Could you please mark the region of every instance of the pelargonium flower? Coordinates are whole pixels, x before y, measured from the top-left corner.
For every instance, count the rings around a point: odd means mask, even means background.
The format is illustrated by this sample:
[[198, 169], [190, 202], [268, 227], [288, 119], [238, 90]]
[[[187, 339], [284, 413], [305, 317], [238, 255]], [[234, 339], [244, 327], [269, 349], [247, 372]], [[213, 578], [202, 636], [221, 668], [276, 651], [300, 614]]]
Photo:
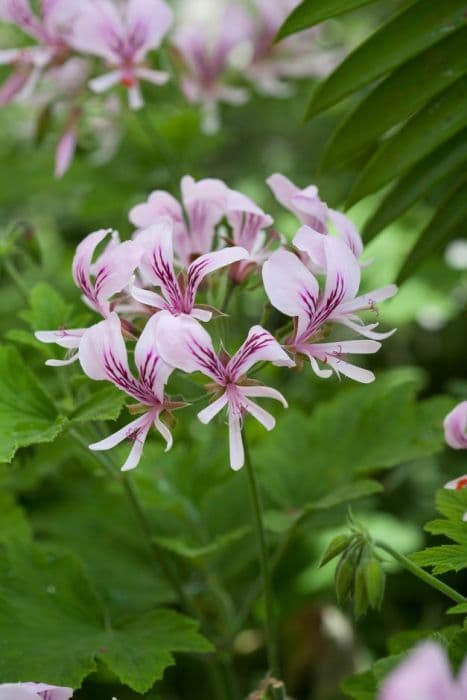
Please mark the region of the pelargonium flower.
[[361, 256], [363, 249], [363, 244], [360, 236], [353, 222], [343, 214], [330, 208], [320, 199], [317, 186], [311, 185], [301, 190], [282, 174], [275, 173], [266, 180], [268, 184], [278, 202], [288, 209], [304, 224], [321, 234], [329, 234], [329, 223], [333, 225], [339, 235], [349, 247], [357, 258]]
[[467, 449], [467, 401], [463, 401], [454, 408], [446, 417], [444, 421], [444, 427], [445, 439], [448, 445], [454, 449]]
[[[293, 352], [307, 356], [315, 373], [322, 378], [330, 377], [333, 369], [337, 375], [342, 374], [365, 384], [374, 380], [373, 373], [350, 363], [345, 359], [347, 355], [376, 353], [380, 347], [379, 340], [389, 337], [394, 331], [383, 333], [376, 332], [377, 323], [365, 325], [355, 313], [368, 309], [374, 310], [376, 303], [394, 295], [398, 289], [394, 284], [357, 297], [361, 274], [359, 264], [348, 246], [340, 239], [321, 235], [307, 227], [302, 227], [294, 239], [294, 245], [325, 269], [325, 288], [321, 291], [316, 277], [298, 256], [286, 250], [275, 251], [263, 267], [263, 280], [266, 292], [272, 305], [286, 315], [294, 318], [295, 327], [292, 335], [285, 343]], [[326, 334], [325, 325], [331, 323], [345, 325], [369, 340], [322, 341]], [[327, 365], [332, 369], [320, 369], [317, 360]]]
[[39, 683], [26, 682], [26, 683], [11, 683], [0, 684], [0, 700], [69, 700], [73, 694], [73, 689], [65, 687], [56, 686]]
[[[457, 490], [455, 491], [461, 490], [467, 487], [467, 474], [452, 480], [448, 482], [443, 487], [450, 490]], [[467, 510], [463, 515], [463, 521], [467, 523]]]
[[[112, 298], [127, 287], [141, 258], [142, 250], [136, 242], [132, 241], [120, 242], [117, 233], [102, 229], [88, 235], [77, 247], [72, 266], [73, 277], [76, 284], [83, 292], [83, 299], [88, 306], [105, 318], [109, 316], [114, 305]], [[35, 335], [38, 340], [45, 343], [54, 343], [68, 350], [76, 350], [70, 357], [64, 360], [49, 360], [45, 363], [51, 366], [60, 366], [70, 364], [78, 359], [78, 351], [85, 328], [51, 330], [49, 331], [38, 331]], [[96, 248], [112, 232], [111, 240], [103, 252], [94, 263], [92, 262]]]
[[143, 413], [139, 417], [112, 435], [99, 442], [90, 445], [90, 450], [108, 450], [127, 439], [134, 442], [127, 459], [122, 467], [122, 471], [132, 470], [138, 465], [149, 430], [153, 424], [167, 443], [166, 451], [171, 448], [173, 440], [169, 429], [160, 418], [162, 412], [181, 407], [185, 404], [169, 402], [164, 396], [164, 387], [173, 369], [161, 359], [156, 350], [156, 340], [160, 318], [157, 314], [150, 318], [135, 346], [134, 359], [138, 372], [138, 378], [134, 377], [129, 367], [127, 351], [118, 315], [113, 311], [109, 317], [86, 330], [80, 344], [79, 357], [82, 368], [91, 379], [109, 381], [138, 402], [131, 410]]
[[[227, 205], [228, 189], [224, 182], [218, 179], [202, 179], [197, 182], [189, 175], [182, 177], [181, 186], [183, 209], [180, 204], [172, 195], [165, 191], [159, 190], [152, 192], [146, 202], [135, 206], [130, 212], [129, 219], [136, 226], [141, 229], [145, 229], [156, 223], [163, 216], [169, 217], [174, 223], [174, 245], [176, 257], [184, 266], [190, 263], [193, 257], [207, 253], [212, 250], [215, 233], [215, 228], [225, 214]], [[187, 223], [185, 222], [184, 209], [187, 217]]]
[[219, 19], [218, 25], [209, 30], [209, 21], [192, 21], [181, 27], [173, 36], [173, 45], [183, 62], [185, 74], [182, 79], [182, 90], [189, 103], [201, 104], [203, 108], [203, 130], [208, 133], [216, 132], [219, 127], [218, 104], [222, 102], [235, 105], [244, 103], [248, 97], [248, 93], [245, 89], [226, 85], [224, 78], [229, 66], [229, 60], [234, 50], [244, 42], [250, 30], [250, 17], [244, 8], [237, 4], [232, 3], [225, 7]]
[[34, 14], [28, 0], [0, 0], [0, 19], [17, 25], [26, 33], [38, 41], [40, 45], [15, 49], [4, 49], [0, 51], [0, 65], [11, 65], [15, 69], [0, 89], [0, 104], [4, 104], [16, 98], [25, 98], [31, 95], [43, 70], [54, 61], [61, 62], [69, 51], [70, 34], [74, 21], [87, 0], [41, 0], [39, 15]]
[[128, 88], [129, 102], [132, 109], [139, 109], [144, 104], [140, 88], [140, 81], [147, 81], [157, 85], [163, 85], [170, 79], [167, 72], [150, 69], [145, 61], [148, 52], [159, 47], [173, 20], [173, 12], [164, 0], [128, 0], [125, 4], [119, 5], [108, 0], [95, 0], [84, 4], [75, 24], [71, 42], [78, 51], [99, 56], [107, 62], [111, 70], [90, 81], [90, 88], [99, 94], [120, 83]]
[[234, 245], [240, 246], [247, 250], [250, 255], [250, 259], [236, 264], [230, 269], [230, 278], [237, 282], [241, 282], [256, 266], [260, 266], [270, 255], [269, 245], [280, 238], [277, 233], [266, 230], [273, 224], [273, 219], [257, 206], [250, 198], [235, 190], [229, 190], [226, 209], [227, 220], [232, 230], [231, 238]]
[[453, 675], [446, 652], [440, 644], [429, 641], [419, 645], [412, 650], [404, 661], [392, 671], [384, 681], [378, 695], [378, 700], [462, 700], [467, 697], [467, 661], [463, 665], [456, 679]]
[[197, 415], [202, 423], [209, 423], [223, 408], [227, 407], [229, 430], [230, 452], [230, 462], [232, 469], [237, 470], [244, 465], [244, 451], [241, 433], [244, 414], [248, 413], [258, 420], [267, 430], [272, 430], [275, 424], [273, 416], [256, 404], [251, 398], [269, 398], [279, 401], [287, 408], [287, 401], [276, 389], [260, 385], [247, 379], [247, 373], [258, 361], [268, 361], [276, 365], [291, 367], [294, 363], [271, 334], [258, 325], [251, 328], [245, 341], [234, 355], [229, 360], [224, 352], [218, 356], [214, 350], [210, 336], [198, 322], [186, 316], [175, 317], [163, 312], [160, 317], [156, 342], [160, 354], [167, 363], [188, 373], [201, 372], [214, 382], [207, 388], [214, 393], [215, 400]]
[[187, 314], [208, 322], [212, 316], [212, 311], [195, 305], [197, 289], [207, 275], [221, 268], [241, 260], [246, 260], [250, 257], [245, 249], [237, 246], [229, 247], [203, 255], [195, 259], [188, 267], [185, 275], [181, 272], [177, 278], [174, 268], [173, 233], [174, 227], [171, 218], [159, 218], [159, 222], [138, 234], [136, 240], [143, 250], [140, 267], [144, 282], [160, 288], [161, 294], [135, 286], [132, 287], [132, 295], [139, 303], [161, 310], [166, 310], [175, 315]]

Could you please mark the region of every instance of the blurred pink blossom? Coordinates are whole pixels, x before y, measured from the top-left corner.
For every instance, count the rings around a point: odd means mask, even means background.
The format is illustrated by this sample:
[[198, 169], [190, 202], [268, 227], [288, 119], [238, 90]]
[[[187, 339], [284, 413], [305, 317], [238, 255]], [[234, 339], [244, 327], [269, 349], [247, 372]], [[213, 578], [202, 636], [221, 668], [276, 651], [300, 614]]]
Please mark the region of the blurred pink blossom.
[[73, 694], [73, 689], [65, 687], [56, 686], [38, 683], [28, 683], [4, 684], [0, 684], [0, 700], [69, 700]]
[[450, 447], [454, 449], [467, 449], [467, 401], [463, 401], [454, 408], [445, 418], [444, 423], [445, 440]]

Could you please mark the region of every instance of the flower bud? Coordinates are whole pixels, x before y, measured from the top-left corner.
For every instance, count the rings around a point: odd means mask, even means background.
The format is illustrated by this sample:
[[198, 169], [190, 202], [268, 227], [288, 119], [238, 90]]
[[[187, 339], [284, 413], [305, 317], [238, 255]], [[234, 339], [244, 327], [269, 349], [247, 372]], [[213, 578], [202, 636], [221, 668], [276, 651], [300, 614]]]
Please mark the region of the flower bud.
[[344, 535], [339, 535], [333, 539], [325, 551], [320, 562], [319, 566], [322, 567], [337, 556], [343, 552], [352, 541], [350, 536]]

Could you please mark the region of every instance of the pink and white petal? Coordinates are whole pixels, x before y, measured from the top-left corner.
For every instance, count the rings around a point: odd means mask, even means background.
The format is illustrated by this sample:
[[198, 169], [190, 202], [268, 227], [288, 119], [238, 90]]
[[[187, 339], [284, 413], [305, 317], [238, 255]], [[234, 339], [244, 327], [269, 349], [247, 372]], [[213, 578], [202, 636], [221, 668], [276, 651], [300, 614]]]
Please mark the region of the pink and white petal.
[[360, 335], [373, 340], [383, 340], [388, 338], [394, 334], [398, 329], [393, 329], [387, 332], [375, 332], [374, 329], [378, 327], [379, 323], [376, 323], [365, 325], [359, 319], [353, 320], [339, 313], [335, 315], [331, 315], [328, 320], [350, 328]]
[[209, 178], [197, 182], [190, 176], [184, 176], [181, 181], [182, 198], [188, 215], [191, 240], [193, 253], [202, 254], [211, 250], [215, 227], [219, 222], [225, 213], [227, 204], [228, 188], [221, 180]]
[[205, 309], [198, 308], [194, 307], [191, 311], [190, 315], [194, 318], [200, 321], [205, 322], [209, 322], [212, 318], [213, 313], [212, 312]]
[[446, 417], [443, 423], [446, 443], [454, 449], [467, 449], [467, 401], [463, 401], [454, 408]]
[[359, 258], [363, 252], [363, 245], [361, 237], [356, 227], [350, 219], [342, 213], [332, 209], [328, 209], [328, 215], [330, 220], [342, 238], [352, 251], [355, 257]]
[[99, 258], [94, 269], [95, 275], [95, 296], [101, 309], [108, 312], [108, 300], [115, 294], [122, 291], [128, 286], [144, 252], [142, 247], [135, 241], [125, 241], [106, 250]]
[[173, 220], [174, 223], [183, 224], [183, 214], [182, 209], [178, 201], [169, 193], [162, 190], [157, 190], [151, 193], [147, 201], [137, 205], [130, 210], [129, 219], [134, 225], [140, 228], [146, 228], [156, 223], [160, 217], [167, 217]]
[[157, 86], [161, 86], [166, 84], [170, 79], [170, 74], [165, 71], [158, 71], [146, 68], [139, 68], [135, 71], [135, 75], [140, 79], [151, 83]]
[[[0, 65], [8, 65], [15, 62], [21, 58], [24, 52], [20, 49], [0, 49]], [[1, 19], [1, 12], [0, 17]]]
[[238, 386], [238, 391], [244, 396], [249, 397], [264, 398], [268, 398], [276, 400], [282, 403], [282, 404], [286, 409], [288, 407], [288, 403], [284, 396], [280, 392], [273, 388], [264, 386], [257, 385]]
[[135, 286], [134, 283], [130, 282], [130, 293], [133, 298], [141, 304], [157, 309], [164, 309], [167, 305], [165, 301], [162, 296], [154, 292]]
[[164, 388], [173, 369], [173, 368], [164, 362], [158, 353], [156, 344], [160, 319], [160, 314], [155, 314], [148, 321], [141, 335], [136, 344], [134, 355], [135, 363], [138, 369], [140, 382], [147, 388], [149, 392], [152, 392], [157, 400], [162, 404], [164, 395]]
[[110, 229], [102, 229], [87, 235], [78, 246], [73, 260], [72, 269], [73, 278], [76, 284], [83, 292], [86, 297], [94, 304], [95, 301], [94, 289], [90, 279], [92, 260], [95, 251], [97, 247], [111, 231]]
[[143, 275], [155, 285], [160, 287], [168, 303], [181, 312], [182, 302], [180, 290], [173, 266], [173, 222], [168, 218], [164, 217], [159, 219], [156, 223], [138, 234], [136, 239], [145, 251], [141, 260], [141, 268]]
[[[52, 685], [42, 683], [26, 682], [15, 685], [36, 694], [34, 698], [28, 698], [28, 700], [37, 700], [37, 695], [43, 700], [70, 700], [74, 692], [72, 688]], [[9, 696], [3, 700], [21, 700], [20, 697]], [[3, 683], [0, 688], [4, 688]]]
[[352, 364], [340, 358], [328, 357], [327, 360], [328, 364], [333, 368], [338, 376], [342, 374], [353, 380], [366, 384], [374, 381], [375, 377], [374, 373], [370, 371]]
[[128, 88], [128, 101], [130, 109], [136, 111], [141, 109], [144, 105], [144, 100], [142, 95], [141, 88], [139, 82], [136, 82]]
[[0, 106], [4, 106], [20, 96], [29, 79], [29, 73], [21, 69], [12, 72], [0, 87]]
[[311, 347], [319, 349], [326, 354], [342, 355], [343, 354], [375, 354], [381, 347], [381, 343], [373, 340], [349, 340], [347, 341], [335, 342], [314, 344], [310, 344]]
[[79, 352], [81, 365], [86, 375], [95, 380], [107, 380], [126, 390], [127, 383], [131, 375], [128, 364], [127, 352], [121, 329], [120, 320], [115, 312], [106, 319], [94, 325], [84, 332], [80, 345]]
[[259, 325], [256, 325], [251, 328], [245, 341], [227, 364], [226, 370], [232, 381], [235, 382], [241, 377], [246, 374], [251, 367], [258, 362], [263, 361], [269, 361], [276, 365], [291, 367], [295, 365], [294, 361], [290, 358], [277, 341], [271, 334]]
[[205, 408], [197, 414], [198, 419], [204, 424], [208, 423], [226, 406], [228, 402], [228, 398], [227, 393], [223, 393], [219, 398], [212, 402]]
[[467, 474], [447, 482], [443, 487], [450, 490], [461, 490], [467, 487]]
[[119, 84], [121, 80], [121, 74], [119, 70], [114, 70], [96, 77], [89, 81], [89, 86], [92, 91], [97, 94], [101, 94], [105, 92], [115, 86]]
[[77, 141], [77, 130], [75, 125], [73, 123], [73, 126], [65, 130], [61, 137], [57, 146], [55, 157], [55, 178], [61, 178], [69, 168], [73, 160], [75, 154]]
[[283, 206], [288, 209], [292, 209], [292, 199], [300, 190], [295, 184], [282, 174], [276, 173], [269, 177], [266, 181], [273, 193], [277, 201]]
[[369, 309], [371, 310], [375, 308], [376, 304], [387, 299], [392, 297], [397, 293], [398, 289], [397, 285], [391, 284], [359, 296], [343, 303], [339, 309], [340, 313], [350, 313]]
[[244, 450], [241, 431], [241, 418], [235, 411], [229, 410], [229, 441], [230, 463], [232, 469], [237, 471], [243, 467], [244, 463]]
[[79, 347], [83, 335], [87, 328], [80, 328], [78, 329], [69, 329], [67, 330], [63, 329], [52, 331], [38, 331], [34, 333], [36, 339], [43, 343], [54, 343], [66, 349], [74, 349]]
[[160, 312], [159, 316], [157, 339], [157, 348], [163, 360], [173, 367], [189, 373], [199, 371], [211, 378], [218, 383], [222, 383], [225, 376], [225, 371], [213, 348], [211, 338], [205, 329], [194, 319], [186, 315], [173, 316], [167, 312]]
[[327, 206], [323, 203], [319, 197], [317, 186], [311, 185], [306, 188], [298, 192], [293, 196], [291, 201], [292, 209], [298, 218], [305, 224], [311, 227], [322, 234], [327, 234], [326, 221], [328, 211]]
[[173, 438], [171, 433], [169, 429], [165, 423], [160, 419], [159, 412], [157, 412], [154, 418], [154, 424], [156, 428], [166, 442], [165, 452], [169, 451], [173, 445]]
[[187, 279], [187, 287], [185, 297], [185, 310], [192, 309], [198, 287], [207, 275], [217, 270], [230, 265], [241, 260], [248, 260], [250, 256], [248, 252], [243, 248], [235, 246], [225, 248], [221, 250], [205, 254], [196, 259], [188, 268]]
[[298, 334], [300, 335], [313, 320], [318, 302], [319, 288], [318, 282], [312, 274], [296, 255], [287, 251], [279, 250], [272, 254], [270, 258], [263, 265], [262, 274], [265, 291], [272, 305], [287, 316], [298, 318]]
[[307, 225], [303, 225], [298, 231], [293, 240], [293, 245], [301, 251], [306, 253], [311, 268], [318, 273], [323, 274], [326, 272], [325, 236], [321, 233]]
[[350, 249], [344, 242], [336, 238], [327, 236], [323, 237], [326, 260], [326, 280], [324, 293], [320, 303], [319, 313], [324, 322], [343, 302], [354, 298], [360, 284], [361, 273], [359, 263]]
[[266, 428], [270, 432], [275, 426], [276, 422], [273, 416], [268, 412], [259, 406], [254, 402], [246, 398], [244, 398], [242, 402], [244, 409]]
[[73, 354], [67, 359], [63, 360], [53, 359], [49, 359], [44, 363], [48, 366], [55, 367], [59, 367], [71, 365], [79, 359], [79, 352]]
[[173, 13], [171, 9], [164, 0], [128, 0], [126, 11], [126, 23], [127, 41], [134, 51], [133, 60], [136, 63], [142, 61], [149, 50], [158, 48], [173, 22]]
[[80, 52], [100, 56], [113, 65], [120, 63], [119, 47], [124, 43], [125, 31], [122, 17], [116, 5], [109, 0], [93, 0], [93, 2], [84, 3], [80, 12], [73, 26], [71, 35], [68, 40], [71, 46]]
[[151, 410], [150, 412], [145, 413], [114, 433], [100, 441], [89, 445], [89, 449], [96, 451], [104, 451], [113, 448], [125, 440], [133, 436], [141, 430], [145, 431], [146, 435], [152, 423]]

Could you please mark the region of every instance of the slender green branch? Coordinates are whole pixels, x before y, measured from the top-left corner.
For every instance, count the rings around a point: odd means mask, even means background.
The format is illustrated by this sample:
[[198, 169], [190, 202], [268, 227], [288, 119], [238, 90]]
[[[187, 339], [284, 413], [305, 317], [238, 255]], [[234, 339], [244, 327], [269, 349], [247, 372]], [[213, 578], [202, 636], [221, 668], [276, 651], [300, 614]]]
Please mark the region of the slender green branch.
[[30, 296], [30, 290], [23, 280], [20, 273], [18, 271], [12, 261], [5, 256], [2, 262], [6, 272], [16, 287], [18, 291], [24, 300], [28, 303]]
[[270, 574], [266, 538], [265, 531], [263, 523], [262, 506], [260, 493], [256, 476], [251, 459], [246, 434], [244, 434], [245, 464], [251, 498], [260, 562], [264, 596], [265, 603], [266, 629], [266, 639], [268, 655], [268, 660], [271, 672], [274, 677], [279, 678], [279, 663], [276, 642], [276, 630], [274, 610], [274, 604]]
[[234, 292], [238, 285], [235, 281], [229, 279], [227, 285], [225, 295], [223, 301], [221, 305], [220, 311], [225, 314], [227, 311], [230, 302]]
[[401, 564], [405, 568], [428, 585], [434, 588], [452, 600], [457, 603], [466, 603], [467, 599], [462, 595], [446, 584], [417, 565], [404, 555], [400, 553], [387, 544], [376, 539], [374, 545], [387, 553]]

